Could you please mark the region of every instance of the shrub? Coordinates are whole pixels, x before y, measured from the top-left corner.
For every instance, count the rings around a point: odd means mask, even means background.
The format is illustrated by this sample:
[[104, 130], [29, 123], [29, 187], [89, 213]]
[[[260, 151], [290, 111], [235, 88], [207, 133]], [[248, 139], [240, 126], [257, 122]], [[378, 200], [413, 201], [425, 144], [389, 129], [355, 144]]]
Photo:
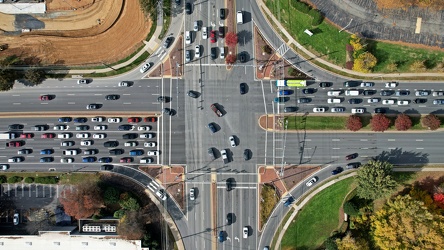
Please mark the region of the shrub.
[[227, 55], [226, 59], [226, 63], [229, 64], [234, 64], [234, 63], [236, 60], [236, 56], [232, 54], [228, 54], [230, 55]]
[[262, 46], [262, 51], [268, 54], [271, 54], [272, 53], [272, 49], [269, 45], [266, 45]]
[[100, 216], [96, 214], [95, 213], [92, 217], [92, 218], [94, 221], [98, 221], [100, 218]]
[[354, 216], [358, 215], [359, 214], [359, 210], [358, 209], [354, 203], [350, 201], [348, 201], [344, 203], [343, 208], [344, 212], [349, 215]]
[[372, 131], [378, 131], [382, 132], [388, 129], [390, 125], [390, 119], [389, 119], [383, 114], [378, 114], [374, 116], [373, 117], [370, 121]]
[[398, 131], [404, 131], [410, 129], [412, 126], [412, 122], [410, 118], [410, 117], [405, 114], [399, 114], [396, 119], [395, 122], [395, 126]]
[[321, 24], [323, 20], [323, 17], [319, 10], [315, 9], [311, 9], [308, 14], [313, 18], [312, 21], [312, 26], [317, 26]]
[[122, 218], [125, 214], [125, 210], [121, 209], [122, 210], [118, 210], [114, 212], [113, 217], [118, 219]]
[[432, 114], [428, 114], [430, 115], [426, 115], [422, 120], [422, 125], [429, 128], [431, 130], [435, 130], [439, 128], [440, 126], [440, 122], [439, 118], [436, 115]]
[[292, 4], [293, 2], [293, 7], [297, 10], [303, 13], [308, 14], [309, 10], [310, 12], [310, 7], [305, 3], [297, 1], [293, 1]]
[[0, 178], [0, 184], [5, 183], [6, 183], [7, 178], [5, 177], [7, 176], [1, 175]]
[[7, 181], [9, 183], [15, 183], [20, 182], [24, 179], [22, 177], [18, 176], [12, 176], [8, 178]]
[[361, 129], [362, 127], [362, 123], [360, 117], [359, 117], [355, 115], [350, 115], [346, 122], [346, 128], [352, 131], [357, 131]]
[[35, 183], [48, 184], [54, 184], [58, 183], [58, 178], [55, 176], [45, 176], [43, 177], [36, 177], [35, 179]]
[[34, 182], [34, 178], [32, 177], [26, 177], [24, 180], [25, 183], [33, 183]]

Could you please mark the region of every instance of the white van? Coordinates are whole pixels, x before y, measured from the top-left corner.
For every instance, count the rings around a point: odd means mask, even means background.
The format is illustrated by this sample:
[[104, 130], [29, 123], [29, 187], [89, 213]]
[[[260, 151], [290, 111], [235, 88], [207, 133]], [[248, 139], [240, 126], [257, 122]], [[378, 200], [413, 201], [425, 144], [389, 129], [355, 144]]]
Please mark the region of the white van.
[[191, 44], [191, 38], [192, 40], [191, 36], [191, 32], [189, 31], [185, 31], [185, 36], [186, 44]]
[[326, 101], [330, 104], [333, 103], [340, 103], [343, 101], [341, 99], [337, 98], [330, 98]]
[[345, 93], [346, 96], [358, 96], [360, 94], [358, 90], [346, 90]]
[[330, 96], [339, 96], [341, 93], [341, 91], [337, 90], [335, 91], [328, 91], [327, 95]]
[[237, 11], [237, 24], [243, 24], [243, 15], [242, 11]]

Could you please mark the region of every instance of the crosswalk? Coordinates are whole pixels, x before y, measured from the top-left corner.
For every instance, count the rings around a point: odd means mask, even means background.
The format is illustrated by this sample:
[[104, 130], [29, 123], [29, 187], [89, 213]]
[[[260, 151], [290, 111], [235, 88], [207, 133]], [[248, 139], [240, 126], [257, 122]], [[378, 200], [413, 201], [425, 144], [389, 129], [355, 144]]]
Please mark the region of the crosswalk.
[[279, 55], [282, 56], [291, 48], [285, 43], [284, 43], [276, 50]]

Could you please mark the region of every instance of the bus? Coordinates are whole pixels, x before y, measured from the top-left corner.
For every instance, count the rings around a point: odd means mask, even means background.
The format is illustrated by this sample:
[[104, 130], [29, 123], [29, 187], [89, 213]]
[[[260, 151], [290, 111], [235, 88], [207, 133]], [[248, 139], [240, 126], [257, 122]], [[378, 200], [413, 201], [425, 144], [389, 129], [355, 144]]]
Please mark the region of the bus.
[[276, 82], [276, 86], [281, 87], [281, 86], [296, 87], [305, 87], [306, 85], [306, 80], [277, 80]]

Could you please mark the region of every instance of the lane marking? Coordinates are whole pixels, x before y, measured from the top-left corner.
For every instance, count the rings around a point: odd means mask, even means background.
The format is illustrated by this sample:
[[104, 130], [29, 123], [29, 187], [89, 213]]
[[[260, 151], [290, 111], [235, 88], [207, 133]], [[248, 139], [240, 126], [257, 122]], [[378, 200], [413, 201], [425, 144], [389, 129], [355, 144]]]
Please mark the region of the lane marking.
[[332, 141], [340, 141], [340, 139], [332, 139]]
[[368, 141], [368, 139], [360, 139], [360, 141]]
[[416, 141], [423, 141], [423, 139], [416, 139]]
[[388, 141], [396, 141], [396, 139], [388, 139]]

